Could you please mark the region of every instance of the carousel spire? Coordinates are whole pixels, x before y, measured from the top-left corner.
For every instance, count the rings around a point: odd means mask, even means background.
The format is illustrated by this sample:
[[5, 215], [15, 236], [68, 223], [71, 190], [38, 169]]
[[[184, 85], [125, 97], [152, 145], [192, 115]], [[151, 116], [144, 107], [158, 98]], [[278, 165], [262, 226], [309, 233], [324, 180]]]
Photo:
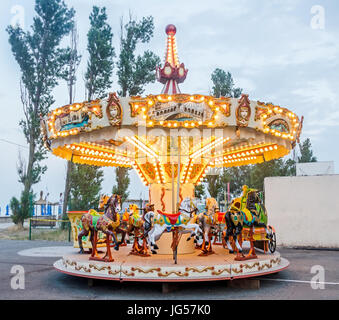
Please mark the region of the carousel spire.
[[177, 52], [175, 33], [176, 35], [176, 27], [172, 24], [168, 24], [165, 30], [167, 35], [167, 45], [165, 57], [165, 62], [163, 67], [157, 67], [157, 80], [164, 85], [162, 93], [169, 94], [173, 94], [180, 93], [180, 88], [179, 90], [178, 84], [183, 82], [186, 78], [188, 70], [185, 69], [184, 62], [180, 64]]

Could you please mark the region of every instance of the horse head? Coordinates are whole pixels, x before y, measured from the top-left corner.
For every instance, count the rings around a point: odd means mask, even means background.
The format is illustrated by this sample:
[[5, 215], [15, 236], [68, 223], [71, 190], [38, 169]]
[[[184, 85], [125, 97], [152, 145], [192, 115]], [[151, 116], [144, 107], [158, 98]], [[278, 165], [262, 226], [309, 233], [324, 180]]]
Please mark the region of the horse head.
[[244, 218], [242, 213], [241, 210], [241, 204], [239, 198], [237, 198], [233, 200], [228, 210], [230, 217], [231, 220], [234, 225], [237, 226], [238, 224], [243, 225]]
[[116, 213], [120, 212], [122, 208], [122, 204], [121, 197], [120, 195], [115, 195], [117, 194], [111, 196], [114, 197], [113, 204], [113, 208]]
[[99, 210], [103, 210], [108, 201], [110, 197], [107, 195], [100, 195], [99, 205], [98, 208]]
[[114, 222], [116, 219], [116, 214], [121, 211], [121, 197], [118, 195], [114, 194], [108, 199], [105, 211], [106, 216], [107, 215], [111, 214], [113, 217]]

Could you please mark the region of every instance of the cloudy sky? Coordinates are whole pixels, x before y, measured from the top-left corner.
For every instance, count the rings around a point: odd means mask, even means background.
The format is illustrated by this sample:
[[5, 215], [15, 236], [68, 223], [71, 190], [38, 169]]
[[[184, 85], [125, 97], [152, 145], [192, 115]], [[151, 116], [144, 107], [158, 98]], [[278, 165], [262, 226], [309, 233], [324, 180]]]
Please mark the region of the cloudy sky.
[[[121, 15], [127, 20], [130, 10], [136, 18], [153, 15], [155, 24], [154, 36], [148, 46], [163, 59], [166, 36], [164, 30], [167, 24], [172, 23], [177, 26], [177, 41], [180, 62], [184, 62], [189, 71], [186, 82], [181, 85], [181, 92], [208, 94], [212, 86], [210, 75], [216, 67], [232, 72], [236, 84], [249, 94], [250, 99], [271, 102], [290, 109], [300, 116], [304, 115], [304, 126], [302, 139], [310, 136], [314, 152], [319, 161], [335, 161], [335, 172], [339, 173], [339, 104], [339, 3], [335, 0], [219, 0], [204, 1], [200, 0], [145, 0], [141, 1], [113, 0], [65, 0], [66, 4], [76, 10], [76, 17], [80, 40], [79, 45], [83, 56], [78, 75], [76, 101], [83, 101], [85, 97], [83, 77], [86, 66], [86, 36], [89, 25], [88, 17], [93, 5], [106, 6], [110, 24], [113, 28], [115, 49], [119, 51], [119, 25]], [[1, 183], [0, 205], [2, 211], [12, 195], [19, 196], [22, 187], [18, 182], [16, 168], [19, 152], [25, 158], [27, 154], [26, 142], [18, 124], [23, 115], [19, 92], [20, 70], [11, 52], [5, 27], [19, 18], [25, 30], [29, 30], [34, 14], [34, 0], [1, 0], [0, 5], [0, 61], [1, 79], [0, 92], [1, 106], [0, 129], [1, 163], [0, 169]], [[51, 200], [57, 200], [59, 193], [63, 191], [65, 174], [65, 161], [50, 155], [45, 162], [48, 166], [48, 170], [40, 183], [34, 186], [34, 192], [49, 191]], [[67, 104], [67, 88], [63, 82], [54, 91], [56, 103], [53, 108]], [[136, 175], [132, 174], [131, 194], [136, 198], [148, 194]], [[114, 182], [114, 169], [105, 169], [105, 179], [102, 190], [109, 193]], [[162, 86], [156, 82], [146, 88], [145, 94], [161, 92]], [[115, 77], [111, 92], [119, 90]], [[64, 45], [69, 43], [65, 38]], [[139, 50], [146, 49], [141, 46]]]

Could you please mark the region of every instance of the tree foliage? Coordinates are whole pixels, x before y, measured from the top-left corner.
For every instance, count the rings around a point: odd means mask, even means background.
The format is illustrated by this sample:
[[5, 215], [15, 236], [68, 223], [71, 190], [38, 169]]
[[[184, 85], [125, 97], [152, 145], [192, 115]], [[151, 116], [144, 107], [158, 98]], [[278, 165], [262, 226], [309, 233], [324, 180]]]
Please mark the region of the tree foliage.
[[[72, 27], [73, 23], [74, 9], [68, 9], [63, 0], [36, 0], [35, 5], [36, 14], [31, 27], [31, 31], [25, 31], [18, 26], [8, 26], [6, 30], [9, 35], [9, 41], [13, 55], [20, 68], [21, 74], [21, 99], [24, 113], [24, 117], [19, 123], [28, 144], [29, 150], [27, 162], [21, 158], [19, 160], [18, 173], [20, 182], [24, 185], [24, 189], [21, 200], [26, 201], [31, 191], [32, 185], [38, 183], [47, 168], [41, 165], [41, 161], [46, 158], [46, 150], [44, 149], [42, 140], [40, 136], [40, 115], [45, 116], [54, 101], [52, 91], [58, 83], [59, 74], [64, 62], [62, 57], [65, 53], [65, 49], [60, 48], [60, 43], [64, 36], [68, 34]], [[21, 212], [25, 217], [30, 213], [21, 211], [29, 208], [22, 203], [20, 209], [15, 212]]]
[[152, 16], [144, 17], [139, 21], [137, 21], [130, 15], [128, 23], [123, 26], [123, 19], [121, 19], [120, 51], [117, 67], [118, 83], [120, 85], [121, 91], [119, 91], [119, 95], [124, 97], [141, 94], [144, 92], [144, 87], [146, 84], [154, 82], [156, 79], [156, 66], [160, 64], [160, 58], [151, 51], [147, 50], [141, 55], [136, 55], [137, 43], [148, 43], [153, 35], [154, 25]]
[[107, 94], [107, 90], [111, 88], [112, 80], [111, 80], [114, 64], [113, 60], [115, 56], [115, 50], [112, 43], [113, 38], [113, 34], [110, 26], [107, 22], [108, 19], [105, 7], [100, 8], [94, 5], [89, 18], [90, 20], [90, 28], [87, 35], [88, 41], [87, 48], [89, 55], [87, 66], [87, 71], [85, 75], [86, 85], [88, 92], [88, 100], [91, 100], [95, 98], [101, 98]]
[[311, 143], [309, 138], [307, 138], [301, 143], [299, 143], [300, 156], [298, 157], [298, 161], [299, 163], [316, 162], [317, 160], [317, 159], [313, 154]]
[[264, 179], [267, 177], [280, 176], [284, 176], [285, 171], [284, 170], [285, 164], [283, 160], [281, 159], [274, 159], [276, 160], [267, 161], [252, 166], [252, 169], [250, 173], [250, 185], [251, 187], [259, 190], [263, 190], [264, 188]]
[[234, 81], [232, 76], [230, 72], [226, 72], [220, 68], [216, 68], [213, 72], [211, 76], [211, 79], [213, 83], [212, 92], [213, 96], [217, 97], [218, 98], [222, 96], [227, 97], [232, 97], [237, 98], [241, 96], [242, 90], [241, 88], [235, 88], [234, 85]]
[[118, 167], [115, 169], [116, 177], [116, 183], [113, 187], [112, 193], [120, 195], [123, 203], [128, 197], [129, 195], [128, 189], [130, 182], [130, 180], [127, 169], [123, 167]]
[[200, 184], [195, 186], [194, 191], [195, 197], [199, 199], [203, 199], [204, 198], [206, 193], [205, 192], [205, 187], [203, 183]]
[[22, 191], [20, 202], [16, 197], [12, 197], [10, 201], [10, 208], [12, 213], [11, 217], [14, 223], [20, 226], [21, 227], [23, 227], [24, 221], [26, 219], [32, 216], [33, 216], [34, 205], [33, 202], [33, 193], [31, 192]]
[[249, 166], [243, 166], [239, 167], [235, 167], [225, 168], [224, 169], [220, 177], [223, 196], [227, 190], [227, 183], [230, 183], [230, 191], [233, 197], [234, 196], [240, 194], [241, 192], [242, 185], [246, 184], [250, 184], [250, 175], [251, 167]]
[[70, 175], [71, 177], [71, 189], [70, 210], [88, 210], [91, 208], [97, 208], [99, 201], [101, 188], [101, 184], [103, 180], [103, 170], [90, 170], [94, 167], [82, 164], [74, 164], [73, 169]]

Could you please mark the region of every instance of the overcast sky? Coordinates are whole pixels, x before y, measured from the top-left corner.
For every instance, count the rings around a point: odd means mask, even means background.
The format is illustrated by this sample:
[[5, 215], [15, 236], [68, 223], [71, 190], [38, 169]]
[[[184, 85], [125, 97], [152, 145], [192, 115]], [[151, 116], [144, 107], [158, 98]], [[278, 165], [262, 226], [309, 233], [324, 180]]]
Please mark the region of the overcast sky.
[[[310, 136], [314, 152], [319, 161], [334, 161], [336, 174], [339, 168], [339, 132], [338, 128], [339, 112], [338, 104], [339, 98], [339, 2], [335, 0], [235, 0], [229, 1], [173, 0], [169, 1], [153, 0], [134, 1], [120, 0], [95, 1], [77, 0], [65, 0], [66, 4], [76, 10], [76, 17], [79, 34], [79, 46], [83, 57], [78, 73], [76, 101], [83, 101], [85, 97], [83, 77], [86, 66], [86, 36], [89, 25], [88, 17], [93, 5], [106, 6], [110, 24], [113, 28], [115, 51], [119, 52], [119, 22], [122, 15], [127, 21], [129, 10], [138, 19], [152, 14], [155, 24], [154, 36], [147, 46], [163, 59], [164, 55], [166, 35], [164, 31], [167, 24], [172, 23], [177, 26], [177, 40], [179, 59], [189, 70], [186, 81], [180, 86], [182, 93], [195, 93], [208, 94], [212, 86], [210, 75], [216, 67], [232, 72], [236, 86], [243, 88], [244, 92], [249, 94], [250, 99], [270, 102], [288, 108], [300, 116], [304, 116], [302, 139]], [[12, 195], [19, 196], [22, 188], [18, 181], [16, 167], [19, 151], [25, 158], [28, 154], [25, 140], [18, 124], [23, 115], [19, 92], [20, 70], [11, 52], [5, 28], [18, 16], [17, 12], [21, 12], [25, 30], [29, 30], [34, 14], [34, 0], [1, 0], [0, 5], [0, 58], [1, 82], [0, 91], [1, 107], [0, 128], [1, 164], [0, 168], [1, 184], [0, 204], [2, 212]], [[50, 200], [57, 201], [59, 193], [64, 191], [65, 161], [50, 154], [46, 162], [48, 169], [40, 183], [34, 186], [34, 192], [49, 190]], [[143, 186], [138, 177], [133, 172], [130, 190], [132, 197], [147, 196], [148, 191]], [[54, 91], [55, 103], [54, 108], [68, 103], [67, 88], [61, 81], [59, 85]], [[114, 169], [105, 169], [104, 192], [110, 192], [114, 183]], [[162, 84], [156, 83], [147, 87], [144, 94], [159, 93], [162, 88]], [[111, 92], [119, 90], [115, 75]], [[10, 144], [2, 140], [14, 142], [22, 146]], [[68, 38], [63, 42], [68, 45]]]

